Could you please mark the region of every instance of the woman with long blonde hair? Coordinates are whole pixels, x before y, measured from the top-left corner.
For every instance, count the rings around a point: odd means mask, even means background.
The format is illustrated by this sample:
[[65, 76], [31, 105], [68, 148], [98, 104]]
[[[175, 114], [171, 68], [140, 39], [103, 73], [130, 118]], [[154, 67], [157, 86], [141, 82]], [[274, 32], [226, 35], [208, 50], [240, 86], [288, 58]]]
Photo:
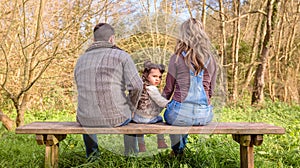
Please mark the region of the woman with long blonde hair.
[[[163, 96], [171, 101], [167, 106], [164, 116], [167, 124], [183, 126], [202, 125], [206, 125], [211, 122], [213, 117], [212, 106], [210, 103], [210, 99], [213, 93], [216, 81], [216, 75], [217, 67], [211, 43], [206, 33], [203, 29], [202, 23], [199, 20], [191, 18], [181, 24], [179, 36], [175, 49], [174, 55], [171, 56], [168, 68], [168, 73], [166, 79], [166, 85], [163, 92]], [[172, 150], [172, 155], [182, 155], [186, 144], [188, 135], [186, 134], [178, 134], [174, 135], [170, 135]]]

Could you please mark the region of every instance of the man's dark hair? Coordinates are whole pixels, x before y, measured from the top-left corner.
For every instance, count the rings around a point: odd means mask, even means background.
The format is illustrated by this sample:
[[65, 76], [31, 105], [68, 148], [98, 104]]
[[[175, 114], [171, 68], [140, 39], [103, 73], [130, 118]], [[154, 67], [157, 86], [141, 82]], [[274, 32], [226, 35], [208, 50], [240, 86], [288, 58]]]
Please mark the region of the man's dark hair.
[[97, 41], [108, 41], [111, 36], [114, 35], [114, 28], [110, 25], [106, 23], [101, 23], [97, 24], [94, 28], [94, 40]]

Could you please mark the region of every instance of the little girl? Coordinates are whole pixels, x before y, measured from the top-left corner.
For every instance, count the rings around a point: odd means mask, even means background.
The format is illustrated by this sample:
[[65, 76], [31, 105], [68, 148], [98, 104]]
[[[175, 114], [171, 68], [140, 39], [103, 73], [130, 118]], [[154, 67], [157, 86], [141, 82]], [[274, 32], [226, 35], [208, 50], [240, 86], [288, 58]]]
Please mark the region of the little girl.
[[[152, 63], [149, 61], [145, 61], [144, 65], [144, 69], [142, 77], [144, 84], [143, 90], [139, 101], [137, 109], [134, 114], [133, 121], [137, 123], [149, 124], [154, 123], [163, 122], [163, 118], [159, 115], [163, 108], [167, 105], [169, 101], [163, 97], [161, 95], [157, 87], [161, 82], [162, 75], [165, 70], [165, 66], [161, 64], [156, 64]], [[157, 139], [158, 147], [159, 149], [168, 147], [166, 143], [165, 142], [164, 136], [163, 134], [159, 134], [158, 136], [157, 134]], [[138, 135], [138, 140], [139, 152], [145, 152], [146, 150], [144, 139], [144, 135]]]

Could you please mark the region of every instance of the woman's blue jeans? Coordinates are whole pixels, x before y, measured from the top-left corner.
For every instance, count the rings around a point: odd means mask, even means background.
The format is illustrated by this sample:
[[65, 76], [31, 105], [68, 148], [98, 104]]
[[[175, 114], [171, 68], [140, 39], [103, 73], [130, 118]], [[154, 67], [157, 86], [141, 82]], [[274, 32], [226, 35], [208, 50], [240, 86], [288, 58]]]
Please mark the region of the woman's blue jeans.
[[[202, 105], [187, 103], [181, 103], [174, 100], [172, 100], [168, 105], [166, 110], [164, 114], [164, 118], [165, 118], [167, 124], [179, 126], [185, 126], [202, 125], [206, 125], [210, 122], [211, 122], [213, 117], [212, 106]], [[187, 142], [187, 139], [188, 135], [186, 134], [172, 134], [174, 135], [170, 135], [171, 143], [172, 148], [175, 153], [175, 154], [179, 154], [183, 152], [183, 148], [184, 149]]]

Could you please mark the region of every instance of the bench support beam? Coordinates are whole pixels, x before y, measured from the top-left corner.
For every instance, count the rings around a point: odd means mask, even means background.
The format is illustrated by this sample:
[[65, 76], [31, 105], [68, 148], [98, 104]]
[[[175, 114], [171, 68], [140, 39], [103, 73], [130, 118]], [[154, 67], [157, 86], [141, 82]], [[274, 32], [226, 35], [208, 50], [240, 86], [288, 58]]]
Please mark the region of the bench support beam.
[[50, 135], [45, 134], [41, 135], [37, 134], [39, 135], [36, 135], [36, 140], [39, 145], [46, 145], [45, 154], [45, 168], [57, 168], [58, 166], [59, 145], [59, 142], [66, 138], [66, 134]]
[[233, 134], [233, 139], [240, 144], [240, 167], [243, 168], [254, 168], [254, 145], [257, 146], [261, 145], [263, 141], [263, 135], [245, 135]]

